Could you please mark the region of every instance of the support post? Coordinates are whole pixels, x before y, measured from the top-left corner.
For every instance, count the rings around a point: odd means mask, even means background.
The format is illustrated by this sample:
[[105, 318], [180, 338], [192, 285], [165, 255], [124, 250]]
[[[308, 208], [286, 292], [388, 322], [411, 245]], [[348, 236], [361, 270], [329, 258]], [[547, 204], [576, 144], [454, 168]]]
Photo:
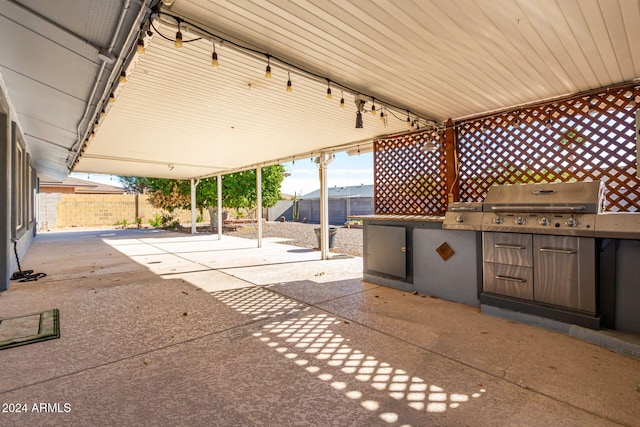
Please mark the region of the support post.
[[323, 153], [318, 158], [320, 186], [320, 245], [321, 259], [326, 261], [329, 257], [329, 219], [327, 170], [328, 164], [333, 160], [333, 156]]
[[451, 203], [460, 199], [460, 188], [458, 178], [457, 180], [458, 171], [456, 159], [457, 155], [456, 151], [457, 149], [455, 128], [452, 119], [449, 119], [446, 123], [443, 148], [444, 148], [444, 160], [446, 172], [446, 183], [448, 198], [446, 203]]
[[217, 178], [217, 220], [218, 240], [221, 240], [222, 236], [222, 229], [223, 225], [222, 218], [222, 175], [218, 175]]
[[196, 234], [197, 230], [196, 225], [197, 220], [196, 211], [196, 189], [197, 183], [195, 179], [191, 178], [190, 182], [191, 186], [190, 185], [191, 207], [191, 234]]
[[262, 211], [262, 169], [260, 166], [256, 168], [256, 192], [257, 196], [256, 209], [257, 222], [258, 242], [258, 248], [262, 247]]

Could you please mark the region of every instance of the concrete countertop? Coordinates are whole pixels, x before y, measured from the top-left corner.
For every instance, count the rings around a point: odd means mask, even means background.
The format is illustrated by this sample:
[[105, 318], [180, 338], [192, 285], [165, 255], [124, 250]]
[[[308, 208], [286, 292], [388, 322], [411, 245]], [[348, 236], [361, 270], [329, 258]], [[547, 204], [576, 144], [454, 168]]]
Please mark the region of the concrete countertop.
[[640, 212], [607, 212], [596, 215], [595, 233], [595, 237], [640, 240]]
[[375, 214], [373, 215], [367, 215], [349, 216], [349, 219], [353, 219], [367, 221], [396, 221], [419, 222], [437, 222], [442, 223], [444, 220], [444, 216], [430, 215], [408, 215], [386, 214]]

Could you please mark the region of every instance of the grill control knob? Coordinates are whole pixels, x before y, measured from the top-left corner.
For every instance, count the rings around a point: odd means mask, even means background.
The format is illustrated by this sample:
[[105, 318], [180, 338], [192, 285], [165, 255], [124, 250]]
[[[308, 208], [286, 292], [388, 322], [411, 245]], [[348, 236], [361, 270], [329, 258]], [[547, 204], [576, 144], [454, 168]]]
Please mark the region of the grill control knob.
[[525, 218], [524, 218], [520, 216], [513, 222], [517, 225], [524, 225], [526, 222]]
[[504, 220], [502, 217], [498, 216], [497, 215], [494, 219], [494, 224], [501, 224], [505, 221]]
[[548, 226], [552, 223], [551, 222], [547, 217], [544, 217], [539, 220], [539, 224], [543, 226]]
[[573, 217], [571, 217], [566, 221], [566, 225], [570, 227], [577, 227], [578, 225], [578, 220]]
[[460, 216], [457, 216], [455, 220], [456, 220], [456, 222], [460, 223], [464, 222], [464, 219], [462, 215], [458, 215]]

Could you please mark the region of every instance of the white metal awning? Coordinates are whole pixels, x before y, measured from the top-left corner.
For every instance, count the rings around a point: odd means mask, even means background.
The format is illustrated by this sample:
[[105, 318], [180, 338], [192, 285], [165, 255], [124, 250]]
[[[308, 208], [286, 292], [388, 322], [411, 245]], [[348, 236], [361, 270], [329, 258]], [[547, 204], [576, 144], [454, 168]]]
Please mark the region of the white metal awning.
[[[183, 178], [201, 176], [309, 154], [318, 150], [368, 140], [377, 136], [406, 130], [404, 110], [442, 122], [638, 79], [640, 75], [640, 6], [637, 0], [451, 0], [178, 0], [162, 10], [208, 30], [217, 37], [186, 44], [179, 50], [155, 31], [144, 54], [130, 73], [118, 96], [77, 165], [76, 171]], [[88, 94], [99, 60], [92, 48], [85, 52], [47, 22], [20, 11], [19, 3], [36, 10], [45, 18], [71, 28], [97, 45], [106, 44], [126, 0], [95, 0], [76, 7], [76, 1], [7, 0], [0, 6], [2, 40], [13, 40], [0, 49], [0, 69], [19, 116], [20, 123], [40, 171], [66, 172], [66, 158], [80, 148], [85, 136], [78, 142], [74, 131], [86, 107], [101, 109], [102, 105], [90, 105]], [[355, 129], [354, 95], [359, 93], [399, 107], [385, 128], [378, 118], [364, 113], [363, 129]], [[271, 55], [321, 77], [312, 80], [292, 70], [293, 93], [284, 91], [290, 68], [278, 61], [272, 61], [273, 79], [265, 80], [266, 55]], [[339, 109], [340, 90], [334, 85], [332, 101], [326, 100], [327, 79], [353, 89], [345, 93], [346, 109]], [[132, 29], [138, 0], [131, 0], [123, 34]], [[172, 39], [177, 30], [168, 18], [158, 31]], [[259, 54], [245, 55], [220, 38], [252, 48]], [[221, 66], [212, 69], [210, 61], [214, 42]], [[181, 29], [186, 41], [196, 34], [188, 24]]]

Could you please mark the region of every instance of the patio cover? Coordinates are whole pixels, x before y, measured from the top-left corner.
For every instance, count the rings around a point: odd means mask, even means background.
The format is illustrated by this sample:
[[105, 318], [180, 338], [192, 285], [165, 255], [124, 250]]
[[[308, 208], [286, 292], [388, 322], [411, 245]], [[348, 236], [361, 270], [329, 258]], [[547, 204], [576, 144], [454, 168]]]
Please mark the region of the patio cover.
[[[178, 178], [199, 177], [312, 155], [367, 142], [376, 137], [406, 130], [406, 111], [427, 125], [431, 119], [442, 122], [634, 80], [640, 76], [640, 6], [636, 0], [490, 1], [381, 0], [361, 1], [294, 0], [177, 0], [161, 11], [184, 19], [181, 29], [185, 43], [181, 50], [174, 47], [175, 22], [166, 14], [146, 40], [146, 52], [138, 58], [132, 57], [140, 28], [140, 0], [102, 0], [41, 2], [36, 0], [5, 0], [0, 3], [0, 33], [6, 42], [0, 48], [0, 70], [17, 112], [20, 124], [39, 172], [65, 176], [77, 157], [76, 171]], [[124, 20], [113, 52], [124, 52], [107, 69], [116, 71], [97, 76], [104, 57], [99, 48], [106, 48], [125, 6]], [[366, 102], [362, 129], [355, 129], [355, 95], [363, 95]], [[369, 113], [373, 100], [377, 107], [388, 105], [388, 127]], [[191, 43], [186, 41], [200, 36], [193, 24], [214, 35]], [[121, 58], [128, 82], [117, 85]], [[96, 120], [100, 123], [93, 140], [82, 150]], [[267, 56], [271, 55], [272, 79], [264, 78]], [[91, 97], [91, 83], [100, 81], [99, 96]], [[210, 65], [214, 44], [220, 67]], [[325, 99], [329, 79], [332, 83], [333, 100]], [[252, 55], [233, 47], [234, 43], [254, 50]], [[116, 102], [107, 106], [106, 98], [115, 90]], [[145, 8], [159, 5], [158, 0], [143, 2]], [[293, 92], [284, 92], [290, 74]], [[338, 108], [343, 93], [347, 108]], [[109, 111], [102, 119], [99, 112], [106, 106]]]

